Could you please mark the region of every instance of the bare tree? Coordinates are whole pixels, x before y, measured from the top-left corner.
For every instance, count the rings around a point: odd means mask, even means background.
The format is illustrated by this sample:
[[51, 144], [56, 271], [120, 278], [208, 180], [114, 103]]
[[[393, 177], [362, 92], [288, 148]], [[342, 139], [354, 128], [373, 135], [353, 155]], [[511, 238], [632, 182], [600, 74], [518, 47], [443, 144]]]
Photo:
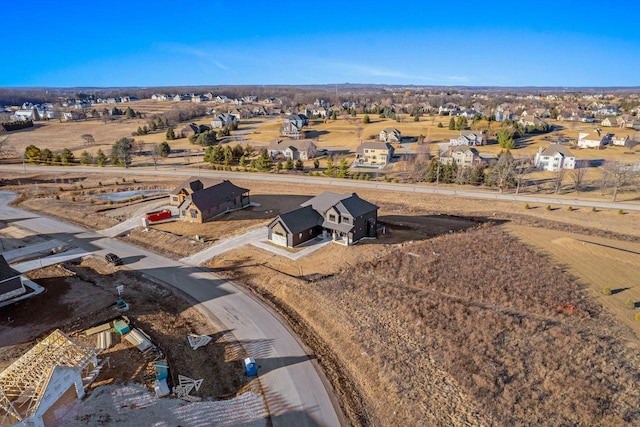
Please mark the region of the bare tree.
[[516, 194], [519, 194], [520, 190], [526, 182], [530, 173], [535, 169], [534, 160], [530, 155], [528, 155], [514, 160], [514, 170], [513, 172], [516, 185]]
[[153, 144], [152, 146], [151, 153], [151, 157], [154, 164], [154, 170], [157, 170], [157, 164], [159, 160], [162, 156], [162, 152], [161, 148], [159, 144]]
[[496, 163], [490, 168], [490, 176], [491, 182], [498, 186], [500, 193], [503, 193], [505, 188], [509, 187], [514, 181], [514, 162], [512, 154], [508, 151], [505, 151], [500, 154]]
[[602, 173], [601, 184], [603, 192], [609, 187], [612, 189], [612, 201], [616, 203], [617, 196], [620, 189], [626, 185], [633, 183], [639, 173], [638, 168], [631, 165], [627, 165], [615, 160], [613, 161], [606, 161], [602, 169]]
[[556, 194], [558, 194], [562, 186], [566, 172], [566, 169], [560, 167], [555, 171], [554, 172], [554, 176], [552, 181], [555, 195]]
[[574, 185], [574, 188], [577, 193], [579, 193], [583, 190], [586, 173], [586, 168], [577, 168], [570, 171], [569, 175]]
[[2, 126], [0, 126], [0, 158], [13, 157], [17, 155], [15, 148], [9, 144], [9, 137], [2, 137], [6, 132]]

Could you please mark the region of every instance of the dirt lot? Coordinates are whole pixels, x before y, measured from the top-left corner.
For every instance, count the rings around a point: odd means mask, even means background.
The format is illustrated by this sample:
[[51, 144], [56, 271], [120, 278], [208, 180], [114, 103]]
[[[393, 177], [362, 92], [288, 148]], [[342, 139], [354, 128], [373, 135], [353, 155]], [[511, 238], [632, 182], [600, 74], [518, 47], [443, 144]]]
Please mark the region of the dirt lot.
[[[82, 330], [111, 320], [120, 315], [114, 308], [117, 297], [116, 286], [125, 285], [123, 297], [131, 305], [127, 315], [132, 324], [148, 334], [166, 357], [170, 367], [170, 378], [176, 385], [178, 373], [195, 379], [204, 378], [202, 388], [194, 395], [210, 399], [224, 399], [236, 396], [250, 389], [243, 371], [241, 359], [244, 355], [240, 347], [227, 332], [209, 322], [183, 299], [157, 284], [144, 279], [135, 273], [115, 268], [96, 258], [87, 258], [80, 263], [53, 266], [31, 272], [27, 276], [45, 288], [46, 292], [0, 309], [0, 369], [4, 369], [12, 360], [25, 352], [37, 341], [57, 328], [62, 330], [80, 342], [95, 345], [96, 336], [84, 338]], [[154, 378], [153, 365], [127, 341], [116, 339], [113, 347], [104, 351], [99, 357], [110, 359], [92, 387], [113, 383], [122, 384], [133, 381], [149, 386]], [[213, 336], [213, 341], [206, 346], [195, 351], [190, 348], [186, 337], [189, 332]]]
[[[519, 203], [474, 200], [430, 195], [399, 196], [391, 192], [352, 189], [362, 197], [380, 205], [379, 220], [386, 225], [386, 234], [350, 248], [331, 244], [296, 262], [250, 246], [225, 253], [210, 261], [209, 267], [244, 284], [280, 312], [313, 350], [330, 379], [353, 425], [419, 425], [634, 425], [640, 421], [634, 374], [640, 368], [638, 339], [629, 329], [638, 325], [615, 318], [633, 311], [613, 310], [582, 285], [602, 288], [599, 278], [583, 268], [587, 258], [593, 271], [609, 272], [615, 257], [631, 276], [611, 288], [624, 289], [607, 300], [618, 305], [620, 298], [637, 295], [632, 287], [635, 245], [640, 244], [640, 215], [634, 212], [620, 215], [615, 211], [547, 209], [533, 205], [527, 210]], [[280, 186], [232, 178], [234, 183], [251, 189], [252, 200], [261, 200], [262, 205], [199, 226], [171, 223], [156, 226], [154, 232], [128, 236], [174, 257], [195, 253], [221, 238], [264, 223], [277, 214], [330, 187]], [[33, 177], [23, 201], [25, 208], [45, 211], [94, 228], [114, 205], [91, 201], [91, 191], [108, 191], [153, 186], [170, 188], [180, 180], [163, 182], [127, 177], [127, 185], [99, 186], [95, 177], [65, 177], [65, 191], [60, 192], [50, 176]], [[562, 257], [566, 253], [581, 254], [576, 242], [589, 238], [598, 239], [582, 256]], [[578, 314], [555, 313], [557, 305], [573, 304]], [[123, 217], [138, 206], [117, 205]], [[206, 236], [206, 243], [194, 243], [194, 235]], [[529, 244], [548, 253], [541, 257]], [[104, 227], [116, 221], [112, 218], [104, 220]], [[78, 189], [79, 178], [85, 188]]]

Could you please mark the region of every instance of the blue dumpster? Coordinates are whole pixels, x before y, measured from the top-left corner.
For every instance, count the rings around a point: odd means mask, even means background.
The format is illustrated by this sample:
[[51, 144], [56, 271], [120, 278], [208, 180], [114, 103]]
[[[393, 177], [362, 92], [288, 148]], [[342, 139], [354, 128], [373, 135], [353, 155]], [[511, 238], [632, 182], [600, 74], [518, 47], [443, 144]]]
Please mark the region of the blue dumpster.
[[245, 371], [247, 376], [253, 376], [257, 375], [257, 366], [254, 359], [252, 357], [248, 357], [244, 359], [243, 364], [244, 362]]

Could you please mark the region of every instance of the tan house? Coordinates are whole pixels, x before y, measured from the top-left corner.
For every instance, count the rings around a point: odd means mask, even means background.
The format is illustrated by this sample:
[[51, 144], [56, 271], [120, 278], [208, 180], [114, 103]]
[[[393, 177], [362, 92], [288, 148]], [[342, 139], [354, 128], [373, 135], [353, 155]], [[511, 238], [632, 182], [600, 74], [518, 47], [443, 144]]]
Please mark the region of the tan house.
[[302, 140], [272, 140], [267, 147], [268, 154], [273, 158], [280, 156], [282, 156], [286, 159], [290, 158], [293, 160], [308, 160], [316, 157], [318, 150], [316, 145], [311, 139], [306, 139]]
[[359, 165], [378, 166], [383, 167], [390, 162], [394, 153], [394, 147], [388, 142], [364, 142], [359, 145], [356, 150], [356, 154], [355, 165]]
[[617, 127], [621, 125], [618, 122], [618, 118], [616, 117], [607, 117], [601, 121], [601, 126], [606, 127]]
[[224, 213], [244, 208], [250, 205], [249, 190], [244, 188], [238, 187], [227, 180], [223, 180], [211, 186], [195, 191], [185, 198], [178, 208], [179, 212], [179, 217], [181, 221], [196, 223], [204, 223]]
[[399, 142], [403, 139], [402, 138], [401, 132], [397, 129], [392, 127], [387, 127], [380, 132], [379, 136], [379, 140], [382, 142]]
[[465, 145], [458, 145], [450, 148], [440, 159], [441, 163], [446, 164], [450, 164], [454, 162], [460, 167], [464, 168], [481, 164], [482, 160], [477, 149]]
[[188, 197], [195, 192], [214, 185], [220, 182], [219, 180], [195, 177], [191, 177], [186, 180], [177, 186], [174, 190], [169, 193], [170, 201], [170, 205], [179, 206]]

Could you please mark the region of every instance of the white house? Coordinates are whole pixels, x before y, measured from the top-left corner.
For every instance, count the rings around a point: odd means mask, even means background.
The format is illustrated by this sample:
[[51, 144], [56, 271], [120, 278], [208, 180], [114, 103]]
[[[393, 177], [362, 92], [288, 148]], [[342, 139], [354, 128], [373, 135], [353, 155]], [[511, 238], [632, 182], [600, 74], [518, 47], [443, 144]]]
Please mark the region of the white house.
[[484, 145], [484, 141], [482, 133], [478, 132], [468, 131], [462, 131], [459, 137], [450, 139], [450, 145], [453, 146], [466, 145], [471, 146], [475, 145], [480, 146]]
[[628, 135], [616, 137], [615, 135], [611, 135], [611, 143], [612, 145], [625, 147], [629, 145], [629, 136], [626, 136]]
[[566, 147], [559, 144], [552, 144], [545, 148], [541, 147], [535, 156], [534, 161], [535, 166], [539, 169], [555, 172], [559, 171], [561, 169], [576, 169], [576, 161], [575, 157]]
[[603, 134], [600, 129], [596, 129], [595, 131], [591, 132], [583, 132], [579, 133], [578, 142], [577, 144], [579, 148], [600, 148], [606, 145], [611, 142], [611, 134]]

